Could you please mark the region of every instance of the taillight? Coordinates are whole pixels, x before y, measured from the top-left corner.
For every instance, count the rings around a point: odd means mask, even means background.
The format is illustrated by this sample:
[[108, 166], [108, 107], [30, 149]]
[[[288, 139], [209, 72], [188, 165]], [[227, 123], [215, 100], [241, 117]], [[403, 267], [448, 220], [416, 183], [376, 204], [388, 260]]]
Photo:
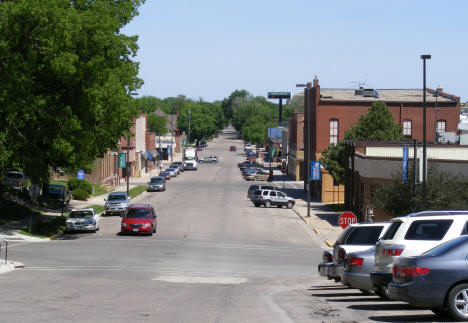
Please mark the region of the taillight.
[[20, 180], [18, 185], [20, 185], [21, 187], [22, 183]]
[[261, 199], [263, 199], [263, 196], [261, 195], [258, 197]]
[[404, 249], [402, 248], [384, 248], [382, 252], [383, 256], [400, 256], [402, 253]]
[[342, 248], [341, 247], [338, 251], [338, 257], [340, 260], [344, 260], [346, 256], [346, 251]]
[[350, 258], [352, 259], [348, 259], [348, 262], [349, 266], [353, 267], [354, 266], [358, 267], [362, 266], [363, 262], [364, 259], [362, 258]]
[[326, 253], [328, 254], [323, 254], [323, 259], [322, 257], [323, 262], [333, 262], [333, 255]]
[[430, 270], [429, 268], [421, 267], [402, 267], [394, 266], [393, 269], [393, 276], [399, 278], [412, 277], [424, 275], [428, 274]]

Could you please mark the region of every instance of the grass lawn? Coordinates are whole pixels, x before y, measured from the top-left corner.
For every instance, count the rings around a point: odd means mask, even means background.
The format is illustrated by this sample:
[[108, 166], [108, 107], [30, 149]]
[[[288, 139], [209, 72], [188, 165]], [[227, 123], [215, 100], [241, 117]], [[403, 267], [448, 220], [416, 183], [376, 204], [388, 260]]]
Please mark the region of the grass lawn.
[[146, 186], [139, 185], [129, 190], [129, 194], [131, 198], [133, 198], [139, 195], [147, 190], [147, 186]]
[[11, 201], [3, 199], [0, 199], [0, 225], [3, 225], [13, 221], [19, 221], [28, 218], [37, 216], [41, 214], [40, 212], [25, 206], [19, 205]]
[[104, 212], [105, 209], [104, 206], [98, 205], [91, 205], [89, 206], [84, 207], [87, 208], [93, 208], [94, 210], [97, 214], [100, 213]]
[[20, 233], [23, 234], [42, 238], [46, 238], [58, 233], [59, 232], [65, 230], [65, 226], [66, 216], [57, 216], [55, 217], [51, 217], [44, 221], [40, 221], [34, 224], [31, 229], [31, 233], [28, 229], [21, 230]]

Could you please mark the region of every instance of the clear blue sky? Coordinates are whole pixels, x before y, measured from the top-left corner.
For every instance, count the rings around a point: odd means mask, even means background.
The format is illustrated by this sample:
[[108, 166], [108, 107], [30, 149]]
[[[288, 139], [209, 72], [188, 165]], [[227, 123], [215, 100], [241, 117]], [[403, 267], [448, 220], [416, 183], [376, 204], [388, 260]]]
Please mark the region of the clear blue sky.
[[162, 98], [182, 94], [194, 99], [201, 97], [206, 101], [222, 100], [236, 89], [246, 89], [252, 94], [266, 96], [268, 91], [284, 91], [299, 92], [294, 84], [310, 81], [317, 75], [321, 86], [328, 88], [356, 88], [356, 82], [367, 82], [366, 87], [381, 88], [422, 88], [422, 67], [421, 54], [432, 54], [432, 59], [427, 62], [427, 86], [434, 88], [439, 85], [447, 92], [460, 96], [463, 102], [468, 99], [468, 1], [462, 0], [453, 1], [411, 0], [374, 1], [254, 0], [146, 0], [137, 17], [122, 31], [129, 35], [139, 35], [139, 52], [136, 60], [140, 62], [140, 75], [145, 83], [138, 93]]

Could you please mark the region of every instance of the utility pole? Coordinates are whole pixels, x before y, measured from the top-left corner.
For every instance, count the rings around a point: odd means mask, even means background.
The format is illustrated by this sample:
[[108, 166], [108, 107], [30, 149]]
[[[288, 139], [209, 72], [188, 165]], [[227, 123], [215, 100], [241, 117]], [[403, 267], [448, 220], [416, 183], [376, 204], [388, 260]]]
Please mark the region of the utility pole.
[[423, 178], [422, 197], [423, 207], [427, 206], [426, 205], [426, 196], [427, 176], [427, 152], [426, 121], [426, 60], [431, 59], [431, 55], [421, 55], [421, 59], [423, 60]]
[[174, 116], [175, 115], [171, 114], [171, 129], [172, 127], [171, 132], [171, 166], [173, 162], [173, 149], [174, 133], [174, 122], [173, 118]]
[[191, 125], [191, 111], [189, 107], [188, 116], [188, 133], [187, 146], [191, 145], [190, 144], [190, 133], [191, 127], [190, 129]]
[[130, 138], [131, 137], [127, 136], [127, 164], [126, 162], [127, 170], [126, 174], [127, 176], [127, 187], [126, 191], [127, 193], [127, 197], [129, 194], [129, 180], [130, 172], [129, 165], [130, 167], [129, 159], [130, 141], [129, 142]]

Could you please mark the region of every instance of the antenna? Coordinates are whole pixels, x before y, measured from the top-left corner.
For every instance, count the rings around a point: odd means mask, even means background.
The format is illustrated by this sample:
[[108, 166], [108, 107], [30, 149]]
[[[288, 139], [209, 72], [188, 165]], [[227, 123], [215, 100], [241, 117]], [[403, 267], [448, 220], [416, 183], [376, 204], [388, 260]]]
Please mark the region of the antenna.
[[355, 86], [353, 87], [362, 88], [365, 86], [369, 84], [370, 83], [366, 80], [362, 81], [350, 81], [349, 83], [353, 84]]

